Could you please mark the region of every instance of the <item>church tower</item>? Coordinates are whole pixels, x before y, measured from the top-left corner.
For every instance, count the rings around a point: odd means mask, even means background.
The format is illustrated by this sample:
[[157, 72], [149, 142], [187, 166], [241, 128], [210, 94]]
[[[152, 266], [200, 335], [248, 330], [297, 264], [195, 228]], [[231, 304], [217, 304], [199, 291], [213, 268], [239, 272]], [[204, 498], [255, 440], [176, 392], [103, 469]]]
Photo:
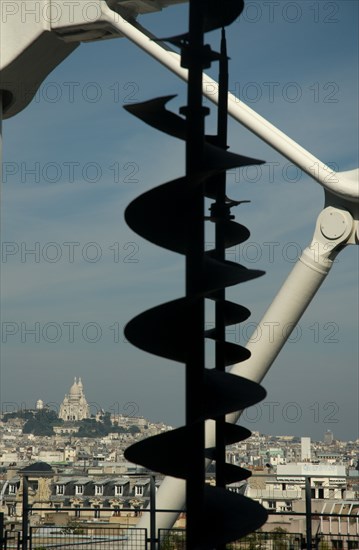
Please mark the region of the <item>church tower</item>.
[[75, 376], [74, 382], [70, 389], [69, 394], [65, 395], [64, 399], [60, 407], [59, 418], [65, 421], [77, 421], [85, 419], [90, 417], [89, 407], [84, 394], [81, 378], [77, 380]]

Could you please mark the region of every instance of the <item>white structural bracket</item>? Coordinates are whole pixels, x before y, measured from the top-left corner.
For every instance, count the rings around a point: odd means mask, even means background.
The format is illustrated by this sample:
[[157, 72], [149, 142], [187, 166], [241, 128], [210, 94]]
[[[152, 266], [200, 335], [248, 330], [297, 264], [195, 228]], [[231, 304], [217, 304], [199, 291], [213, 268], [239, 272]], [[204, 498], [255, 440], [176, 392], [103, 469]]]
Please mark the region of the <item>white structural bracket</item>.
[[286, 342], [332, 267], [336, 256], [345, 245], [357, 242], [356, 234], [357, 222], [349, 211], [339, 208], [328, 206], [319, 214], [312, 241], [308, 247], [304, 249], [302, 254], [261, 320], [257, 328], [262, 338], [250, 340], [247, 346], [252, 355], [248, 360], [233, 367], [230, 372], [258, 382], [262, 380], [275, 359]]
[[[129, 21], [134, 21], [138, 14], [158, 11], [167, 6], [184, 0], [116, 0], [1, 0], [0, 7], [0, 92], [2, 92], [3, 110], [3, 117], [8, 118], [17, 114], [29, 104], [41, 83], [51, 71], [79, 46], [80, 42], [89, 42], [124, 36], [116, 24], [119, 18], [130, 26]], [[120, 13], [127, 19], [121, 18]]]
[[17, 114], [30, 103], [41, 83], [51, 71], [79, 46], [82, 41], [100, 40], [113, 37], [119, 37], [119, 32], [110, 22], [117, 14], [109, 9], [105, 0], [92, 0], [88, 2], [69, 0], [38, 0], [34, 2], [29, 2], [25, 0], [1, 0], [0, 35], [0, 90], [3, 96], [3, 117], [8, 118]]

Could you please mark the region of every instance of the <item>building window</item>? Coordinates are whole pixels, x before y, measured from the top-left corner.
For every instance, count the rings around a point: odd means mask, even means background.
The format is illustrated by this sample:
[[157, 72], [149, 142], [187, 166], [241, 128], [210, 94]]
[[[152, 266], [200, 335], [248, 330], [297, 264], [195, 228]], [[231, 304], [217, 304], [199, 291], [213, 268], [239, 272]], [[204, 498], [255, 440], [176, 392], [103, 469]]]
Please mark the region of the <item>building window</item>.
[[12, 504], [8, 504], [7, 507], [8, 505], [8, 515], [11, 516], [15, 516], [16, 514], [16, 505]]
[[144, 491], [144, 487], [142, 486], [140, 486], [136, 485], [135, 488], [135, 495], [138, 496], [143, 496]]
[[78, 505], [76, 505], [74, 506], [75, 510], [75, 517], [78, 518], [80, 517], [80, 506]]
[[12, 494], [16, 494], [16, 490], [17, 488], [16, 484], [10, 484], [9, 487], [9, 494], [14, 495]]
[[276, 505], [274, 500], [268, 500], [268, 508], [271, 509], [275, 510], [276, 509]]
[[123, 486], [121, 485], [116, 485], [115, 488], [115, 495], [118, 496], [123, 496]]
[[100, 518], [100, 507], [98, 506], [94, 506], [94, 518], [96, 519]]
[[59, 495], [64, 495], [65, 493], [65, 489], [64, 485], [57, 485], [56, 488], [56, 494]]
[[95, 488], [95, 494], [98, 495], [103, 495], [104, 489], [102, 485], [96, 485]]
[[84, 486], [82, 485], [76, 485], [75, 488], [75, 494], [78, 495], [83, 495], [84, 491]]

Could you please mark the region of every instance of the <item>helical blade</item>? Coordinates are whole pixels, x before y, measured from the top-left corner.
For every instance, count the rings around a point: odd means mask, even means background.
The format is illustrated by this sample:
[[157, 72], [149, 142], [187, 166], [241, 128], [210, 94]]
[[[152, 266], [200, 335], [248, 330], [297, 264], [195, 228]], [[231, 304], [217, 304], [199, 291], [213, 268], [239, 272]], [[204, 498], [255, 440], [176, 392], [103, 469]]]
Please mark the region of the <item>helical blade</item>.
[[196, 547], [199, 549], [208, 550], [213, 548], [213, 540], [217, 545], [224, 544], [234, 541], [261, 527], [266, 522], [268, 515], [265, 509], [258, 503], [242, 495], [233, 493], [222, 488], [206, 486], [204, 490], [206, 499], [205, 502], [205, 510], [206, 524], [209, 528], [201, 536]]
[[[179, 428], [138, 442], [127, 449], [124, 454], [125, 458], [130, 462], [141, 465], [149, 470], [161, 472], [161, 473], [172, 477], [187, 478], [192, 466], [192, 461], [186, 450], [191, 431], [186, 428]], [[229, 484], [247, 479], [251, 474], [249, 470], [230, 464], [226, 464], [226, 475], [227, 483]]]
[[[126, 222], [137, 234], [156, 245], [186, 256], [186, 296], [154, 307], [136, 316], [125, 327], [125, 337], [140, 349], [167, 359], [186, 364], [186, 426], [135, 443], [125, 451], [126, 460], [142, 465], [151, 470], [187, 480], [187, 544], [190, 549], [211, 549], [235, 540], [261, 526], [268, 516], [262, 506], [244, 496], [227, 491], [224, 485], [249, 478], [250, 472], [235, 465], [223, 463], [223, 446], [246, 439], [250, 434], [249, 430], [225, 422], [226, 415], [253, 405], [267, 396], [263, 387], [247, 379], [226, 372], [225, 367], [249, 358], [250, 352], [239, 344], [226, 341], [224, 328], [246, 320], [251, 312], [246, 308], [225, 299], [225, 288], [259, 278], [264, 272], [226, 260], [225, 249], [239, 245], [250, 237], [249, 229], [233, 220], [230, 209], [244, 201], [233, 201], [225, 194], [225, 173], [228, 169], [263, 164], [261, 160], [230, 152], [227, 147], [223, 104], [218, 113], [218, 136], [205, 136], [204, 118], [208, 110], [202, 106], [202, 69], [216, 59], [220, 61], [220, 96], [226, 97], [226, 51], [223, 29], [220, 54], [203, 44], [203, 31], [214, 30], [230, 23], [242, 12], [242, 0], [223, 0], [220, 7], [215, 0], [202, 1], [190, 0], [190, 31], [169, 39], [181, 46], [181, 65], [188, 68], [189, 76], [188, 105], [177, 115], [167, 109], [167, 104], [174, 96], [166, 96], [125, 107], [127, 111], [159, 131], [186, 141], [186, 175], [145, 192], [128, 206], [125, 213]], [[216, 474], [220, 469], [223, 486], [209, 487], [204, 485], [204, 459], [216, 459]], [[216, 365], [212, 370], [205, 367], [205, 337], [215, 341]], [[204, 425], [205, 420], [216, 421], [216, 445], [205, 448]], [[205, 330], [205, 300], [215, 301], [215, 327], [210, 330]], [[213, 250], [205, 250], [205, 225], [208, 221], [215, 224], [215, 244]], [[205, 216], [205, 198], [215, 199], [210, 216]]]

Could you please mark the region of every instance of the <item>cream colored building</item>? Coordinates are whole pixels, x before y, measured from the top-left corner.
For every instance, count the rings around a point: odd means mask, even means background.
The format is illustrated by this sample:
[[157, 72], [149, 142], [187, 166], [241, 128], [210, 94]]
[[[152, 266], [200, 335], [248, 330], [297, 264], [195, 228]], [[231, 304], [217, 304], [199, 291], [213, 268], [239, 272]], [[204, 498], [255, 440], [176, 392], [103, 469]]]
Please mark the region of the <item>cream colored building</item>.
[[81, 378], [77, 380], [75, 376], [74, 382], [70, 389], [69, 394], [65, 395], [65, 397], [60, 407], [59, 418], [65, 421], [77, 421], [85, 419], [90, 417], [89, 407], [84, 394]]

